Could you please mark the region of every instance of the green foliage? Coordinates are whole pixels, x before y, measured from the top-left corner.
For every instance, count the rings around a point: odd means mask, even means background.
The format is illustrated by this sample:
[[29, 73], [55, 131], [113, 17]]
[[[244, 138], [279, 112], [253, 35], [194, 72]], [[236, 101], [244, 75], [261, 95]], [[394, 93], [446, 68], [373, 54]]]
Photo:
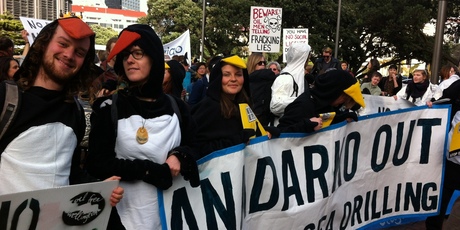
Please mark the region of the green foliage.
[[96, 36], [95, 39], [95, 43], [98, 45], [103, 45], [105, 46], [108, 40], [113, 37], [117, 37], [119, 33], [112, 28], [109, 28], [103, 27], [97, 24], [93, 24], [89, 26], [91, 27], [91, 29], [95, 32]]
[[[382, 65], [384, 66], [410, 59], [417, 59], [430, 63], [434, 45], [434, 37], [425, 35], [423, 31], [425, 24], [436, 18], [439, 1], [429, 0], [355, 0], [353, 1], [341, 1], [341, 11], [339, 41], [339, 49], [333, 51], [338, 54], [338, 59], [349, 61], [352, 71], [357, 72], [362, 71], [361, 66], [367, 59], [374, 57], [394, 57]], [[205, 50], [205, 58], [219, 54], [227, 55], [231, 54], [248, 55], [247, 47], [250, 12], [250, 6], [279, 7], [283, 8], [283, 28], [309, 28], [309, 43], [312, 48], [311, 60], [314, 61], [321, 53], [321, 49], [326, 46], [335, 49], [338, 5], [338, 0], [312, 0], [308, 1], [300, 0], [209, 0], [206, 5]], [[199, 55], [201, 32], [202, 0], [148, 0], [149, 13], [140, 21], [154, 26], [155, 30], [162, 38], [163, 42], [167, 42], [177, 37], [187, 29], [191, 31], [192, 45], [192, 55]], [[460, 0], [448, 1], [448, 15], [457, 16], [460, 12]], [[443, 57], [444, 61], [453, 59], [451, 50], [457, 47], [446, 44], [443, 48]], [[280, 60], [282, 53], [268, 54], [268, 60]], [[450, 31], [460, 31], [455, 28]]]
[[[11, 13], [7, 12], [4, 14], [0, 14], [0, 36], [4, 36], [8, 37], [13, 40], [14, 44], [20, 46], [25, 45], [25, 41], [23, 39], [21, 35], [21, 32], [23, 29], [22, 23], [18, 20], [14, 19], [14, 17]], [[22, 52], [22, 48], [18, 47], [16, 47], [15, 52], [15, 54], [21, 54]]]

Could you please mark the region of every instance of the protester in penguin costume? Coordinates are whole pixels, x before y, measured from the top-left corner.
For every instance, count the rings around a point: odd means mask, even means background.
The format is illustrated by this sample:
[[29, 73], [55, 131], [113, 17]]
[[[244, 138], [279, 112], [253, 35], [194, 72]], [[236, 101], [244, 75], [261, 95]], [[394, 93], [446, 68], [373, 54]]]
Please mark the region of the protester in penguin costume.
[[[81, 151], [79, 145], [85, 132], [85, 118], [83, 109], [76, 99], [78, 93], [86, 90], [94, 75], [95, 35], [89, 26], [79, 18], [75, 17], [56, 19], [45, 26], [37, 36], [24, 61], [14, 77], [19, 90], [15, 109], [16, 113], [13, 120], [0, 140], [1, 157], [0, 162], [0, 195], [43, 189], [56, 188], [69, 185], [94, 181], [84, 173], [80, 167], [81, 159]], [[3, 107], [6, 97], [6, 82], [0, 84], [0, 111]], [[122, 188], [116, 188], [112, 194], [111, 202], [121, 199], [123, 192]], [[22, 223], [17, 228], [23, 229]], [[112, 174], [101, 179], [110, 178]]]
[[357, 109], [365, 106], [364, 100], [360, 88], [359, 82], [347, 71], [332, 69], [317, 77], [314, 86], [310, 91], [306, 91], [290, 104], [286, 107], [284, 115], [280, 120], [280, 124], [277, 126], [281, 132], [299, 132], [304, 133], [316, 131], [322, 128], [322, 119], [318, 116], [324, 113], [335, 112], [336, 114], [332, 122], [332, 124], [346, 120], [351, 121], [353, 120], [358, 121], [357, 114], [349, 109]]
[[166, 68], [163, 83], [163, 87], [164, 93], [172, 95], [178, 98], [182, 98], [183, 86], [182, 87], [183, 78], [184, 80], [186, 74], [185, 69], [182, 64], [175, 60], [169, 60], [165, 65]]
[[[100, 178], [113, 174], [122, 177], [120, 184], [125, 188], [125, 195], [123, 201], [117, 207], [122, 222], [127, 229], [161, 229], [158, 194], [158, 189], [166, 191], [172, 184], [172, 178], [181, 174], [195, 187], [199, 185], [199, 177], [194, 152], [187, 146], [192, 143], [195, 129], [190, 113], [186, 104], [178, 98], [173, 98], [163, 93], [162, 85], [165, 67], [162, 43], [152, 28], [146, 25], [137, 24], [126, 27], [120, 34], [119, 38], [108, 58], [108, 61], [116, 55], [116, 60], [114, 68], [118, 76], [127, 83], [127, 87], [110, 96], [97, 99], [93, 105], [93, 113], [91, 119], [92, 128], [89, 139], [89, 146], [88, 169], [91, 174]], [[179, 111], [175, 111], [175, 105]]]
[[244, 61], [239, 56], [230, 56], [232, 57], [223, 58], [212, 67], [209, 86], [207, 90], [206, 97], [192, 108], [192, 115], [197, 123], [197, 132], [194, 146], [202, 157], [214, 151], [222, 149], [242, 143], [247, 143], [250, 137], [255, 135], [255, 131], [251, 129], [243, 129], [242, 121], [238, 104], [243, 103], [250, 104], [250, 93], [248, 75]]

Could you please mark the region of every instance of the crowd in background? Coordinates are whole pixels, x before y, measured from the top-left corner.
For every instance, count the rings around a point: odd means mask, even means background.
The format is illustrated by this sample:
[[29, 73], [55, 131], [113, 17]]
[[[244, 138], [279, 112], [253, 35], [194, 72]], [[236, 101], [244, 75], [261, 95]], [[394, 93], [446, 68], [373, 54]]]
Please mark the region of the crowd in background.
[[[150, 226], [160, 227], [158, 209], [151, 209], [144, 204], [157, 205], [157, 189], [169, 189], [174, 177], [181, 175], [194, 186], [199, 186], [199, 181], [196, 160], [217, 150], [248, 142], [251, 137], [263, 135], [267, 131], [270, 138], [276, 138], [282, 133], [298, 133], [314, 132], [323, 128], [323, 114], [333, 114], [332, 123], [358, 121], [357, 110], [366, 105], [362, 94], [391, 97], [395, 100], [407, 100], [419, 106], [430, 104], [439, 99], [450, 98], [452, 103], [459, 101], [458, 93], [446, 94], [459, 85], [458, 68], [454, 65], [444, 65], [440, 72], [441, 79], [437, 84], [431, 83], [427, 71], [423, 69], [413, 70], [411, 80], [404, 83], [396, 65], [389, 65], [388, 76], [382, 76], [379, 60], [371, 58], [365, 71], [356, 77], [350, 70], [346, 60], [340, 61], [333, 57], [333, 50], [328, 47], [323, 48], [319, 57], [310, 65], [311, 47], [307, 44], [293, 43], [286, 54], [286, 64], [281, 64], [275, 60], [266, 60], [265, 54], [253, 52], [245, 61], [237, 55], [211, 57], [206, 62], [190, 61], [183, 55], [164, 60], [162, 41], [150, 26], [137, 24], [125, 28], [118, 37], [107, 41], [106, 50], [97, 54], [88, 44], [94, 45], [94, 36], [89, 30], [87, 36], [74, 36], [60, 18], [52, 29], [69, 37], [63, 42], [57, 42], [54, 51], [46, 48], [55, 46], [54, 35], [39, 36], [31, 48], [27, 40], [27, 31], [22, 31], [26, 46], [19, 60], [14, 57], [14, 45], [10, 38], [0, 37], [0, 79], [20, 82], [25, 99], [34, 101], [29, 94], [33, 94], [41, 100], [50, 100], [41, 94], [31, 91], [52, 83], [59, 86], [56, 91], [72, 92], [85, 109], [86, 125], [73, 127], [80, 145], [76, 146], [79, 166], [100, 181], [114, 175], [121, 177], [121, 185], [124, 189], [124, 197], [118, 204], [116, 214], [120, 217], [110, 220], [121, 229], [146, 229]], [[79, 74], [59, 75], [61, 69], [76, 67], [86, 69], [85, 83], [88, 87], [78, 88], [78, 92], [69, 90]], [[250, 113], [262, 125], [255, 129], [246, 127], [242, 120], [243, 112]], [[6, 135], [0, 142], [6, 152], [8, 143], [13, 142], [24, 129], [20, 131], [7, 130]], [[460, 172], [460, 165], [454, 161], [447, 166], [446, 179]], [[75, 102], [63, 96], [60, 106]], [[32, 65], [45, 66], [38, 71], [29, 71]], [[439, 223], [427, 221], [427, 226], [434, 226], [439, 227]], [[47, 81], [45, 85], [37, 83], [41, 76]], [[445, 213], [445, 201], [443, 200], [440, 217]], [[36, 55], [44, 55], [44, 62], [37, 60]], [[8, 162], [7, 154], [2, 154], [2, 162]], [[71, 48], [88, 39], [80, 48]], [[19, 115], [19, 121], [26, 122], [26, 117]], [[242, 109], [241, 104], [247, 104], [250, 109]], [[46, 56], [47, 52], [55, 52], [51, 57]], [[83, 127], [87, 127], [85, 132], [77, 132]], [[85, 62], [73, 61], [84, 58]], [[37, 49], [48, 49], [38, 53]], [[48, 63], [46, 58], [56, 61]]]

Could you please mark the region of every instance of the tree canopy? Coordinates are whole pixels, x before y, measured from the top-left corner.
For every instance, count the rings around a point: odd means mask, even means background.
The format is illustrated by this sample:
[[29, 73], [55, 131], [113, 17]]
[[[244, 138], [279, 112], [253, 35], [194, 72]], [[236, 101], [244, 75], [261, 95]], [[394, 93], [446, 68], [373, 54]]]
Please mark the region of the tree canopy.
[[[338, 58], [349, 62], [353, 72], [360, 72], [361, 64], [373, 57], [392, 57], [383, 66], [411, 59], [417, 59], [428, 63], [431, 61], [434, 44], [434, 37], [423, 33], [424, 26], [437, 17], [438, 1], [430, 0], [390, 0], [386, 1], [376, 0], [356, 0], [352, 1], [341, 1], [341, 11], [339, 41]], [[323, 47], [328, 46], [334, 49], [336, 32], [338, 5], [338, 0], [318, 0], [312, 1], [292, 0], [288, 1], [282, 0], [236, 0], [232, 1], [220, 0], [206, 0], [205, 58], [219, 54], [238, 54], [242, 56], [247, 56], [248, 32], [251, 6], [278, 7], [283, 8], [283, 28], [309, 28], [309, 43], [312, 48], [311, 60], [316, 59]], [[190, 29], [192, 38], [192, 47], [199, 47], [201, 35], [202, 0], [148, 0], [149, 12], [147, 17], [141, 21], [152, 25], [162, 38], [169, 41], [183, 33], [186, 29]], [[452, 56], [453, 45], [446, 43], [443, 49], [442, 62], [458, 62], [458, 58]], [[458, 16], [460, 0], [453, 0], [448, 2], [448, 16]], [[272, 54], [269, 58], [281, 60], [282, 53]], [[446, 32], [457, 34], [460, 29], [453, 28]], [[199, 51], [191, 55], [199, 56]], [[197, 49], [192, 48], [193, 53]]]

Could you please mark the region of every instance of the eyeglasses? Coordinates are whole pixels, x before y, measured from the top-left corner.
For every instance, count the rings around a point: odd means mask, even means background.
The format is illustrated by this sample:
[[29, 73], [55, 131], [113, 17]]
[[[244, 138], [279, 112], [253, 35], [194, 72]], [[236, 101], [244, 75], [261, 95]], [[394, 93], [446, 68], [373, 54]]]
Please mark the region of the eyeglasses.
[[126, 51], [125, 50], [122, 54], [123, 56], [123, 60], [126, 61], [128, 59], [129, 55], [132, 55], [133, 58], [137, 60], [138, 60], [142, 59], [144, 55], [144, 51], [142, 50], [134, 50], [130, 52]]
[[265, 61], [260, 61], [256, 64], [260, 66], [263, 65], [267, 65], [267, 62]]
[[280, 71], [276, 68], [273, 68], [270, 70], [275, 71]]

